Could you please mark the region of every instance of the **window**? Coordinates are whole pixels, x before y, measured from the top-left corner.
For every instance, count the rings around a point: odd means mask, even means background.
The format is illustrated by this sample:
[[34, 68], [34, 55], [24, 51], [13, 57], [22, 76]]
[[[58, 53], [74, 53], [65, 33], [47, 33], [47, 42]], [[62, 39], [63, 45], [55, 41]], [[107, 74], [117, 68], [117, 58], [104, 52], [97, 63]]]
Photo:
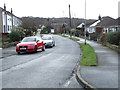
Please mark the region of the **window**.
[[5, 26], [5, 24], [3, 28], [4, 31], [3, 31], [5, 34], [5, 28], [6, 30]]
[[8, 26], [8, 32], [9, 30], [9, 24]]

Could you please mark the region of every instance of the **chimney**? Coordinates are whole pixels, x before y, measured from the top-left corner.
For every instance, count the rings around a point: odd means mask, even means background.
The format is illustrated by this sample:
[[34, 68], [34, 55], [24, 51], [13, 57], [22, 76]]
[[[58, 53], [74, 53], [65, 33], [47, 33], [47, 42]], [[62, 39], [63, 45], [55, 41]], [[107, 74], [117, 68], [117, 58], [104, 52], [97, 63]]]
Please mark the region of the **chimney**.
[[4, 2], [4, 10], [6, 10], [6, 4]]
[[100, 20], [101, 22], [102, 17], [101, 19], [101, 15], [99, 15], [98, 20]]
[[13, 11], [11, 7], [11, 14], [13, 14]]

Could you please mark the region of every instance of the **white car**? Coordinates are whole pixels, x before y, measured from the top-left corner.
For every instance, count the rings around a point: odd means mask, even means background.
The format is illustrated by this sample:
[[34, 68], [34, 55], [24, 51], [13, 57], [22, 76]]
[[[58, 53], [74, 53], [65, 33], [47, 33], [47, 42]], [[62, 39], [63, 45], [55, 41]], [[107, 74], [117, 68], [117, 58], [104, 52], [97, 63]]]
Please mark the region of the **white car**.
[[51, 47], [55, 46], [55, 41], [52, 35], [44, 35], [42, 38], [43, 42], [44, 40], [45, 46], [46, 47]]

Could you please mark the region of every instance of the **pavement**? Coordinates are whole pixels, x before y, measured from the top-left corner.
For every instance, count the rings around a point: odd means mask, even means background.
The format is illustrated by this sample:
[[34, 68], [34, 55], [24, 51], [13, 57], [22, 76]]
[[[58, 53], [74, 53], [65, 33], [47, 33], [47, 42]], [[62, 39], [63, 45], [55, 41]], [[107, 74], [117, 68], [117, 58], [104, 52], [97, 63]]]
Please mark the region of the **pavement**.
[[7, 56], [15, 55], [16, 54], [15, 47], [16, 46], [11, 46], [13, 47], [6, 48], [2, 49], [4, 48], [0, 48], [0, 58], [9, 57]]
[[[94, 49], [97, 55], [98, 61], [98, 66], [79, 66], [77, 72], [77, 76], [78, 82], [84, 86], [85, 88], [100, 89], [106, 88], [111, 90], [116, 89], [118, 89], [120, 85], [118, 85], [118, 69], [119, 71], [118, 66], [118, 56], [119, 56], [117, 52], [112, 50], [107, 47], [100, 45], [102, 44], [95, 43], [97, 42], [87, 40], [87, 44], [88, 42]], [[81, 38], [80, 39], [79, 37], [80, 41], [77, 42], [79, 43], [84, 43], [85, 40]]]

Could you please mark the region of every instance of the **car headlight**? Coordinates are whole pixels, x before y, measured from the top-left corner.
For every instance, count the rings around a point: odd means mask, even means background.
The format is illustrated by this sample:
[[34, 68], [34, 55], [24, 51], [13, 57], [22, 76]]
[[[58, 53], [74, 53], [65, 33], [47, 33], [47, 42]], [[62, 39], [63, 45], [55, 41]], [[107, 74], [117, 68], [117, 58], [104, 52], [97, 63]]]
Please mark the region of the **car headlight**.
[[34, 46], [34, 44], [30, 45], [27, 46]]

